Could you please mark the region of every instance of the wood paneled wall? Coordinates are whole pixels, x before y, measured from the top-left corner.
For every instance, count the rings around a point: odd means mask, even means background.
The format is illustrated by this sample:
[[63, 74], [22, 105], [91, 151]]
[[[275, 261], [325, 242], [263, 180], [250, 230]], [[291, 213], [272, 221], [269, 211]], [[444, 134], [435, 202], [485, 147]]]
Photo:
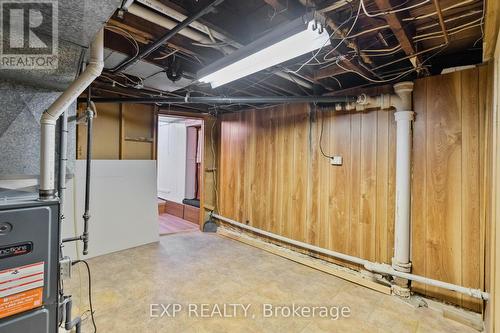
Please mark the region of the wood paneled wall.
[[[308, 105], [297, 104], [225, 115], [221, 123], [220, 164], [220, 211], [222, 215], [265, 230], [326, 248], [375, 261], [389, 263], [393, 254], [395, 209], [394, 205], [396, 131], [393, 111], [373, 111], [343, 113], [310, 109]], [[412, 250], [413, 272], [441, 280], [482, 289], [484, 278], [484, 217], [481, 213], [484, 203], [482, 176], [485, 156], [483, 149], [486, 115], [484, 104], [485, 90], [480, 88], [488, 72], [482, 68], [416, 80], [414, 99], [416, 118], [414, 129], [412, 196]], [[459, 295], [417, 285], [418, 291], [480, 311], [479, 302]], [[343, 166], [333, 166], [322, 154], [320, 147], [326, 155], [342, 155]]]
[[[155, 143], [156, 137], [156, 114], [153, 106], [137, 104], [96, 104], [97, 112], [97, 116], [94, 120], [94, 136], [93, 155], [94, 159], [105, 159], [112, 160], [116, 159], [133, 160], [145, 160], [156, 159], [156, 147]], [[86, 143], [87, 127], [80, 124], [77, 128], [77, 159], [86, 159]], [[81, 104], [77, 114], [81, 115], [85, 110], [85, 105]]]

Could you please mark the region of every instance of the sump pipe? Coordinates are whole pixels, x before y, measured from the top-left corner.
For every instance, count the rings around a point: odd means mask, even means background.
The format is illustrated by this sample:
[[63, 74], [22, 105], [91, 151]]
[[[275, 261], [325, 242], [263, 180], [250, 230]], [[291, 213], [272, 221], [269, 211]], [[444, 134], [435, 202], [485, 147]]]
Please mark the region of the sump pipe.
[[371, 262], [365, 259], [322, 248], [317, 246], [298, 241], [244, 224], [214, 213], [211, 215], [215, 218], [235, 226], [264, 236], [319, 253], [324, 254], [339, 259], [362, 265], [366, 270], [414, 281], [420, 283], [461, 293], [478, 299], [487, 300], [490, 298], [488, 293], [478, 289], [469, 288], [441, 281], [417, 275], [394, 270], [390, 265]]
[[[337, 96], [266, 96], [252, 97], [241, 96], [227, 97], [223, 96], [207, 97], [191, 97], [188, 95], [184, 97], [158, 97], [144, 98], [140, 97], [136, 98], [130, 98], [126, 97], [122, 98], [107, 98], [105, 97], [92, 99], [96, 103], [123, 103], [152, 104], [187, 104], [191, 103], [196, 104], [255, 104], [278, 103], [352, 103], [357, 100], [357, 96], [345, 96], [341, 97]], [[86, 102], [85, 98], [79, 98], [77, 102]]]

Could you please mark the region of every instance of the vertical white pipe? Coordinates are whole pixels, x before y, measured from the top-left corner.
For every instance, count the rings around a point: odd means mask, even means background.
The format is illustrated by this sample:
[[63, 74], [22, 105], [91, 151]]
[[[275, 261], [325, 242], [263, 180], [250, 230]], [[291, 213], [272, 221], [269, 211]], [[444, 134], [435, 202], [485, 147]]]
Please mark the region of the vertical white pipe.
[[103, 28], [97, 34], [90, 48], [90, 59], [89, 64], [81, 74], [68, 88], [42, 115], [41, 120], [41, 146], [40, 169], [40, 199], [50, 199], [55, 197], [55, 184], [54, 180], [55, 174], [55, 130], [56, 122], [59, 117], [93, 81], [96, 78], [101, 74], [104, 64], [103, 60], [104, 40]]
[[395, 233], [394, 256], [392, 260], [392, 265], [395, 270], [406, 272], [411, 272], [411, 246], [410, 242], [411, 232], [410, 224], [411, 212], [411, 162], [412, 140], [412, 124], [415, 114], [412, 110], [412, 100], [413, 82], [402, 82], [394, 85], [395, 95], [391, 96], [391, 105], [395, 107], [396, 111], [395, 115], [397, 136], [396, 151], [396, 174]]
[[397, 130], [396, 170], [396, 201], [395, 224], [395, 245], [393, 263], [393, 267], [397, 270], [410, 272], [410, 238], [411, 190], [410, 186], [411, 178], [411, 158], [412, 136], [412, 122], [414, 119], [414, 111], [397, 111], [395, 115]]
[[47, 113], [43, 113], [41, 120], [41, 143], [40, 166], [40, 198], [52, 198], [55, 194], [54, 181], [55, 171], [54, 173], [55, 157], [55, 127], [57, 118], [55, 119]]

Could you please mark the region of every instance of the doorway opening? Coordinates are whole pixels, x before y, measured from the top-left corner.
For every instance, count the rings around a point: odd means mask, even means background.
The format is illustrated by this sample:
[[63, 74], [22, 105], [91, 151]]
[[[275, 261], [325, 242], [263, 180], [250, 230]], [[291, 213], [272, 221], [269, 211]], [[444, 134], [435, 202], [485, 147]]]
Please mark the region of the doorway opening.
[[200, 201], [202, 189], [202, 170], [203, 124], [202, 119], [160, 115], [158, 119], [158, 140], [157, 153], [158, 165], [157, 170], [159, 222], [159, 231], [160, 235], [199, 230], [200, 210]]

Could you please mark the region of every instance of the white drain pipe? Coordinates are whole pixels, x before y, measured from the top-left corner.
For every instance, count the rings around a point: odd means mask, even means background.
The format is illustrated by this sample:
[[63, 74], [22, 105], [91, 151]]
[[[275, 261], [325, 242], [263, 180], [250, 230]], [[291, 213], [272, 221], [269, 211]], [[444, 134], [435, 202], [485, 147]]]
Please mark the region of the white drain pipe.
[[395, 114], [397, 126], [396, 199], [395, 230], [395, 248], [392, 266], [386, 264], [376, 263], [357, 257], [322, 248], [259, 229], [233, 220], [217, 214], [212, 214], [213, 217], [240, 228], [277, 240], [319, 253], [360, 265], [370, 271], [388, 275], [395, 278], [396, 285], [392, 286], [393, 293], [402, 296], [410, 297], [410, 292], [406, 282], [409, 280], [436, 287], [461, 293], [478, 299], [489, 300], [489, 294], [481, 290], [466, 287], [409, 273], [411, 269], [410, 254], [410, 248], [411, 179], [412, 122], [415, 114], [412, 110], [412, 100], [413, 82], [402, 82], [394, 85], [395, 95], [386, 94], [374, 97], [370, 97], [363, 94], [358, 97], [355, 108], [359, 111], [369, 108], [375, 108], [388, 109], [393, 107], [397, 110]]
[[[411, 242], [410, 238], [411, 234], [410, 224], [411, 208], [411, 161], [412, 139], [412, 123], [414, 119], [414, 113], [412, 110], [412, 100], [413, 82], [402, 82], [394, 85], [395, 95], [382, 95], [375, 97], [369, 97], [365, 95], [361, 95], [358, 99], [357, 110], [363, 110], [366, 108], [376, 108], [387, 109], [393, 106], [396, 110], [395, 114], [397, 139], [396, 154], [396, 198], [395, 205], [396, 209], [395, 216], [395, 236], [394, 255], [392, 259], [392, 267], [397, 271], [408, 273], [411, 271], [410, 251], [411, 247]], [[404, 288], [398, 291], [406, 294], [410, 292], [407, 288], [407, 281], [399, 280], [398, 285]]]
[[77, 98], [101, 73], [104, 66], [103, 56], [104, 44], [104, 36], [102, 28], [97, 34], [90, 47], [90, 58], [89, 63], [85, 69], [81, 74], [55, 102], [42, 114], [41, 121], [41, 153], [40, 176], [40, 183], [39, 196], [41, 200], [46, 200], [53, 199], [56, 193], [55, 188], [55, 129], [57, 120], [61, 115]]
[[464, 294], [478, 299], [487, 300], [489, 299], [489, 294], [478, 289], [469, 288], [417, 275], [403, 272], [397, 271], [389, 265], [385, 264], [371, 262], [365, 259], [341, 253], [298, 241], [279, 235], [256, 228], [233, 220], [217, 214], [210, 215], [217, 219], [246, 230], [280, 241], [332, 257], [347, 261], [361, 265], [367, 270], [400, 278], [414, 281]]
[[411, 162], [412, 140], [412, 124], [415, 114], [412, 110], [412, 97], [413, 83], [403, 82], [394, 86], [395, 92], [400, 98], [396, 106], [397, 111], [395, 114], [397, 139], [396, 152], [396, 192], [395, 215], [395, 235], [394, 256], [392, 260], [392, 265], [395, 270], [409, 273], [411, 270], [410, 253], [411, 243], [410, 239], [411, 231], [410, 226], [411, 206]]

